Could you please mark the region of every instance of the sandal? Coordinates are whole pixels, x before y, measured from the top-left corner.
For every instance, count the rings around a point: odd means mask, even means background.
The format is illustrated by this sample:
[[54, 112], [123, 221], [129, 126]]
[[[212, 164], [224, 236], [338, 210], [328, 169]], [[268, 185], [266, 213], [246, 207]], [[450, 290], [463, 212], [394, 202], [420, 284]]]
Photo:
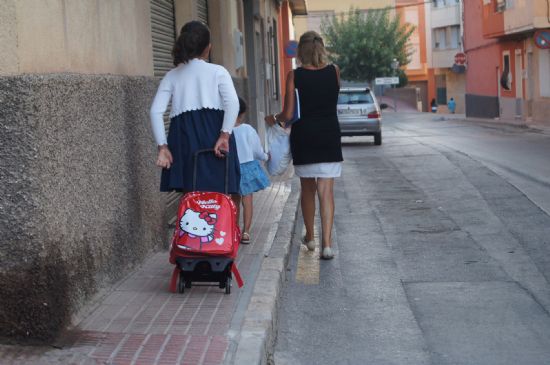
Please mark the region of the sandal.
[[241, 236], [241, 243], [244, 244], [249, 244], [250, 242], [250, 236], [248, 232], [243, 232]]

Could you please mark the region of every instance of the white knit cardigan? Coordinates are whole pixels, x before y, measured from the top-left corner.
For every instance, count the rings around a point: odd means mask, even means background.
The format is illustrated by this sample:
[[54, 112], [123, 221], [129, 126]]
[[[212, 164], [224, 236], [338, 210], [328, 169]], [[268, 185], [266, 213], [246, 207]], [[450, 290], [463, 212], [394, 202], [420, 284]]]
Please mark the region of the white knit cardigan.
[[238, 99], [231, 76], [225, 68], [219, 65], [208, 63], [203, 60], [195, 58], [186, 63], [182, 63], [167, 73], [161, 81], [150, 109], [150, 118], [153, 132], [157, 145], [167, 144], [163, 116], [171, 99], [170, 119], [186, 111], [206, 109], [224, 110], [224, 117], [221, 131], [231, 133], [238, 115], [239, 105]]

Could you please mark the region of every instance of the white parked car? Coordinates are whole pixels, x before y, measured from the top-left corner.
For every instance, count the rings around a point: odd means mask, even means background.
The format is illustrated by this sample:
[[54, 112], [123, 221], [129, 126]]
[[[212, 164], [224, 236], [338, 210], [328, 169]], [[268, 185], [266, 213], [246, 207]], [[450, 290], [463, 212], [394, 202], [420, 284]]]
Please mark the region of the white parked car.
[[373, 136], [375, 145], [381, 145], [382, 141], [381, 120], [381, 109], [387, 108], [386, 103], [379, 106], [374, 94], [369, 88], [343, 87], [340, 91], [338, 99], [337, 110], [342, 136], [360, 136], [364, 135]]

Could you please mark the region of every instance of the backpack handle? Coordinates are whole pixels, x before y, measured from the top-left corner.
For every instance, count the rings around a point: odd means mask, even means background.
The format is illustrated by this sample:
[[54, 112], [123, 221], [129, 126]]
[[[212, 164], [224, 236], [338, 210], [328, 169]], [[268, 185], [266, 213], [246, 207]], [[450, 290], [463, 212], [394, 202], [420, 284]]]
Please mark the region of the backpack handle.
[[[195, 152], [193, 158], [193, 183], [192, 187], [193, 191], [196, 191], [197, 169], [199, 155], [203, 153], [214, 153], [214, 149], [200, 149]], [[229, 152], [223, 151], [222, 152], [225, 156], [225, 163], [224, 186], [224, 192], [227, 196], [229, 188], [228, 183], [229, 185], [229, 160], [228, 156]]]

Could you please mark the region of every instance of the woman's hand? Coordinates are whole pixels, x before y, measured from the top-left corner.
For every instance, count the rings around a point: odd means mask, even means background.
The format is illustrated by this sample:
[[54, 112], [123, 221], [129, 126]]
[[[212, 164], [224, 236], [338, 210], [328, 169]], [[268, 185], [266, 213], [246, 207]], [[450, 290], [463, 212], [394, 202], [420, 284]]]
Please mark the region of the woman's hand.
[[225, 154], [229, 152], [229, 133], [225, 132], [221, 132], [219, 137], [214, 147], [214, 152], [216, 156], [221, 158], [225, 156]]
[[158, 157], [156, 162], [157, 166], [167, 169], [171, 169], [170, 168], [173, 162], [173, 158], [171, 153], [167, 145], [160, 145], [159, 148]]
[[267, 125], [268, 124], [269, 126], [273, 126], [276, 122], [275, 116], [273, 115], [269, 115], [264, 118]]

